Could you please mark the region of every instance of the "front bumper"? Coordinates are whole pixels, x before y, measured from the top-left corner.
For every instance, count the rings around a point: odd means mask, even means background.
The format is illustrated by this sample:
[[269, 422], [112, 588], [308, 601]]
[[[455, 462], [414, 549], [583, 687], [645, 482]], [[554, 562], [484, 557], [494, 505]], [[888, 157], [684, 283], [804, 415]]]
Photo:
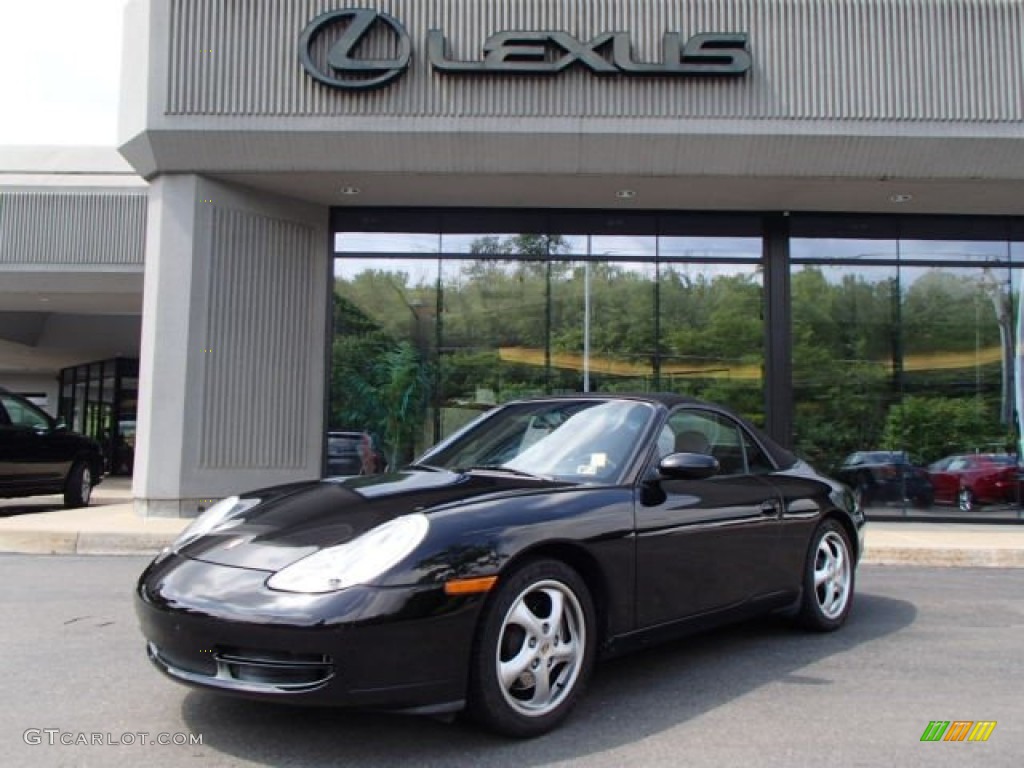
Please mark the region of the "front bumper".
[[264, 586], [270, 572], [217, 565], [172, 555], [155, 561], [140, 578], [134, 601], [151, 662], [172, 679], [193, 686], [253, 698], [302, 703], [382, 709], [440, 712], [458, 709], [464, 700], [470, 651], [482, 597], [446, 597], [441, 586], [390, 588], [356, 587], [325, 595], [305, 595], [277, 592]]

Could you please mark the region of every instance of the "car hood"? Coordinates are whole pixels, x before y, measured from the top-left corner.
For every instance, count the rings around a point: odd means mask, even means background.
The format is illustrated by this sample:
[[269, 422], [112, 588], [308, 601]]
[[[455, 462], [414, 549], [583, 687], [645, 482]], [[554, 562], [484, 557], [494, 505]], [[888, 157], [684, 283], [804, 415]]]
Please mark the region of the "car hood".
[[323, 548], [342, 544], [391, 519], [418, 511], [428, 515], [455, 508], [462, 504], [532, 494], [570, 485], [562, 482], [520, 477], [496, 471], [453, 472], [409, 470], [392, 474], [319, 481], [273, 488], [246, 494], [243, 498], [260, 497], [260, 503], [179, 550], [179, 554], [193, 559], [230, 566], [276, 571]]

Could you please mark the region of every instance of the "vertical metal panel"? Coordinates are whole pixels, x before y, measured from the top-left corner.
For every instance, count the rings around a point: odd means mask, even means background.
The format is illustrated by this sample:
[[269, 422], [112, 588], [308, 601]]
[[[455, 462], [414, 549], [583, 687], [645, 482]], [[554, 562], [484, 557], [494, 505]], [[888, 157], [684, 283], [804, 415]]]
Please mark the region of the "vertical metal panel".
[[144, 258], [147, 198], [144, 192], [128, 194], [72, 192], [0, 192], [0, 264], [142, 265]]
[[789, 218], [777, 214], [765, 216], [763, 233], [764, 291], [765, 394], [766, 431], [782, 445], [788, 448], [793, 446], [793, 348]]
[[[334, 0], [172, 0], [167, 114], [174, 115], [535, 117], [704, 118], [824, 120], [1020, 121], [1024, 116], [1020, 95], [1024, 58], [1024, 5], [1000, 0], [834, 0], [636, 0], [381, 0], [376, 7], [401, 19], [413, 39], [413, 63], [404, 77], [384, 89], [366, 93], [338, 92], [313, 81], [298, 64], [297, 42], [304, 25], [321, 13], [340, 7]], [[713, 79], [597, 77], [577, 65], [555, 77], [447, 76], [431, 72], [426, 61], [426, 31], [434, 27], [443, 29], [457, 58], [479, 59], [486, 36], [502, 30], [565, 30], [585, 40], [607, 30], [629, 31], [638, 58], [660, 59], [663, 32], [749, 32], [754, 66], [744, 79]], [[384, 37], [370, 41], [365, 56], [381, 51]]]
[[215, 208], [212, 213], [211, 261], [208, 280], [207, 345], [204, 349], [203, 388], [204, 393], [199, 465], [203, 469], [253, 468], [300, 469], [306, 466], [307, 395], [314, 369], [308, 353], [308, 340], [322, 331], [322, 319], [310, 310], [316, 305], [318, 250], [324, 247], [311, 227], [236, 210]]

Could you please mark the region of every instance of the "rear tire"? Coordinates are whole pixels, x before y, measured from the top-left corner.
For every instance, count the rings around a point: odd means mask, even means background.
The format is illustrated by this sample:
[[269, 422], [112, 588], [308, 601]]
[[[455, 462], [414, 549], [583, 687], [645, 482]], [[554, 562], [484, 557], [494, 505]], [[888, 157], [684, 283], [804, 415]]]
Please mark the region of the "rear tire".
[[845, 623], [853, 602], [855, 581], [855, 565], [848, 535], [842, 525], [834, 519], [829, 518], [823, 521], [816, 530], [811, 540], [804, 568], [803, 592], [797, 620], [806, 629], [823, 632], [836, 630]]
[[568, 716], [585, 687], [593, 666], [596, 649], [596, 625], [592, 598], [578, 573], [558, 560], [536, 560], [528, 563], [499, 581], [499, 588], [483, 616], [470, 660], [468, 714], [487, 727], [504, 735], [521, 738], [537, 736], [555, 728]]
[[75, 462], [67, 477], [64, 494], [64, 507], [69, 508], [78, 508], [87, 506], [90, 502], [93, 483], [92, 473], [88, 463], [80, 460]]

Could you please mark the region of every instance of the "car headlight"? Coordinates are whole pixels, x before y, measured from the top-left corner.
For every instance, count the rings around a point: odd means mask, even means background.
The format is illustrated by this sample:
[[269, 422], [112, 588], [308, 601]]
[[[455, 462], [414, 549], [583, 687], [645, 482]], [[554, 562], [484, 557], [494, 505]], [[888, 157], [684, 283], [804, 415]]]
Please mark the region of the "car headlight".
[[303, 593], [326, 593], [369, 582], [384, 573], [410, 554], [424, 540], [429, 528], [429, 521], [425, 515], [418, 513], [396, 518], [372, 529], [348, 542], [321, 550], [286, 567], [269, 578], [266, 586], [276, 590]]
[[231, 519], [260, 503], [260, 498], [250, 498], [242, 499], [237, 496], [231, 496], [217, 502], [200, 514], [174, 541], [168, 548], [173, 551], [177, 551]]

